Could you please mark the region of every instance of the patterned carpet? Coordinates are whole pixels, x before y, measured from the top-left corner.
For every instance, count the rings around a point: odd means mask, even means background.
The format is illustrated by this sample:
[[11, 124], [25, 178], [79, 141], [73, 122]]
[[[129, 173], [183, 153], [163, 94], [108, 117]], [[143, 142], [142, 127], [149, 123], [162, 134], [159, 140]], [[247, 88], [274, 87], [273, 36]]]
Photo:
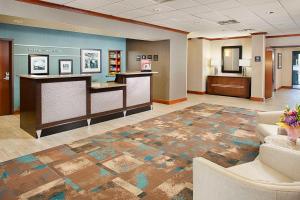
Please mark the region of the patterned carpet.
[[0, 199], [60, 200], [65, 199], [107, 199], [111, 200], [118, 199], [123, 200], [144, 199], [151, 200], [160, 199], [187, 200], [192, 199], [192, 158], [202, 156], [224, 167], [228, 167], [251, 161], [257, 156], [260, 141], [254, 136], [255, 120], [255, 112], [250, 110], [206, 104], [200, 104], [195, 106], [142, 122], [132, 126], [128, 126], [109, 132], [78, 141], [67, 145], [63, 145], [33, 154], [28, 155], [9, 161], [0, 164]]

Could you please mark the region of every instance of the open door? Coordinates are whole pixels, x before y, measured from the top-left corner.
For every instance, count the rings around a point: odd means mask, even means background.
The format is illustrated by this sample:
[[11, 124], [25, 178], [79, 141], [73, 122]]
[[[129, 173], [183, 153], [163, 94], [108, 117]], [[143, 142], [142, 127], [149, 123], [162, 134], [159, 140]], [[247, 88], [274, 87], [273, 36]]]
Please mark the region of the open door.
[[267, 99], [272, 98], [273, 94], [273, 66], [274, 54], [272, 49], [267, 49], [265, 55], [265, 99]]
[[12, 71], [12, 41], [4, 40], [0, 40], [0, 116], [3, 115], [8, 115], [13, 113], [13, 105], [12, 101], [13, 97], [13, 91], [12, 93], [13, 84], [11, 76], [13, 72]]

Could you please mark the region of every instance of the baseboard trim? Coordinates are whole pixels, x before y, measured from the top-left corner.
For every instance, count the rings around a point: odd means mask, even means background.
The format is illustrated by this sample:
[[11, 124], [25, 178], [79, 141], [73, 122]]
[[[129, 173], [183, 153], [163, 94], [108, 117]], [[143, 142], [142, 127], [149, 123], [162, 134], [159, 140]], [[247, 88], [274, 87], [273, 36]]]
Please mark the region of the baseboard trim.
[[278, 90], [283, 89], [293, 89], [293, 87], [291, 86], [282, 86], [278, 88]]
[[202, 95], [206, 94], [206, 91], [194, 91], [188, 90], [187, 93], [194, 94]]
[[187, 98], [186, 97], [184, 98], [172, 100], [166, 100], [154, 99], [153, 102], [158, 103], [170, 105], [182, 102], [187, 101]]
[[266, 100], [264, 98], [256, 97], [251, 97], [250, 100], [259, 102], [263, 102]]

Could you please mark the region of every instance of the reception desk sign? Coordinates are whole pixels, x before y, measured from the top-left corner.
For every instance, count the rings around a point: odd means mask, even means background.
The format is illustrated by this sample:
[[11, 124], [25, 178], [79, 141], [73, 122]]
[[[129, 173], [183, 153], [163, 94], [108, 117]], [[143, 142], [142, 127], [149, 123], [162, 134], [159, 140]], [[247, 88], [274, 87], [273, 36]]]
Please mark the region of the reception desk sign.
[[141, 62], [141, 71], [143, 72], [147, 72], [151, 71], [151, 60], [147, 59], [142, 59]]

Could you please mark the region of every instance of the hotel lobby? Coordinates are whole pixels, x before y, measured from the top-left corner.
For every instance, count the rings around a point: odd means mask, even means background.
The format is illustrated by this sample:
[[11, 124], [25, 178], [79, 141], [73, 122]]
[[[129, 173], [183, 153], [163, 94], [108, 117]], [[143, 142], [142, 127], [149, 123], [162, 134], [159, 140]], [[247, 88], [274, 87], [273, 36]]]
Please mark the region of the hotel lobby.
[[0, 199], [57, 200], [71, 199], [146, 200], [300, 200], [300, 23], [300, 2], [296, 0], [47, 0], [0, 0]]

